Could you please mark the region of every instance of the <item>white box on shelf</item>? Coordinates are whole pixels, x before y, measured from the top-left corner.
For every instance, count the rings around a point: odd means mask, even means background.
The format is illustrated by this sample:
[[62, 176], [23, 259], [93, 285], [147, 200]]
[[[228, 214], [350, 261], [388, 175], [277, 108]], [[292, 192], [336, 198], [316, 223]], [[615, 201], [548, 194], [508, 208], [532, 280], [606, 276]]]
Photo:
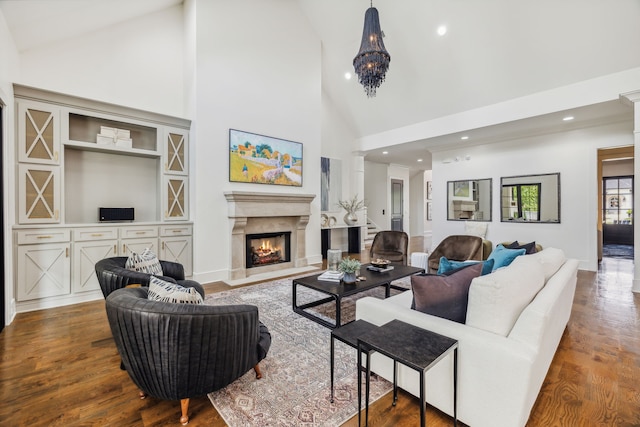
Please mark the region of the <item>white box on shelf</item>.
[[100, 135], [107, 137], [112, 137], [110, 138], [115, 139], [117, 134], [117, 129], [112, 127], [102, 126], [100, 126]]
[[96, 141], [98, 145], [114, 145], [114, 138], [111, 136], [109, 136], [101, 134], [97, 134], [97, 136]]
[[118, 138], [116, 141], [115, 145], [118, 147], [123, 148], [132, 148], [132, 139], [130, 138]]
[[117, 139], [130, 139], [130, 131], [128, 130], [120, 129], [116, 129], [116, 135], [115, 135]]

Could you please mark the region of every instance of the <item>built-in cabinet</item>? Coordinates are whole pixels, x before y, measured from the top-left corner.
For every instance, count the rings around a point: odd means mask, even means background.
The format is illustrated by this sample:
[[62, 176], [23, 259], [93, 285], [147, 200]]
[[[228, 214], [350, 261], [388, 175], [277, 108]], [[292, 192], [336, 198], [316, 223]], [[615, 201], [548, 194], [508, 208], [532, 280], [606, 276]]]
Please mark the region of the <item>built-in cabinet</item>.
[[[188, 161], [190, 124], [188, 120], [70, 96], [14, 84], [17, 116], [17, 199], [16, 204], [18, 224], [14, 226], [15, 282], [18, 311], [55, 306], [102, 297], [93, 266], [99, 259], [119, 255], [126, 256], [132, 251], [140, 252], [148, 247], [164, 259], [183, 263], [187, 277], [192, 275], [192, 225], [189, 221], [188, 200], [189, 176]], [[135, 220], [130, 222], [105, 223], [98, 220], [99, 207], [135, 208]]]

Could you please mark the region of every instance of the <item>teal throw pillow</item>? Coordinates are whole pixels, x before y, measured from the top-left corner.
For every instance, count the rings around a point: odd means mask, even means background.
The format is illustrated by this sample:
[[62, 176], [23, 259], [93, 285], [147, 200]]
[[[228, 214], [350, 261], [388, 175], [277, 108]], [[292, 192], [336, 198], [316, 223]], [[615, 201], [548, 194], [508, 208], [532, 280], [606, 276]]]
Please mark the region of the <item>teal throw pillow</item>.
[[442, 275], [454, 270], [472, 265], [479, 263], [483, 264], [481, 275], [490, 274], [493, 270], [495, 260], [491, 259], [484, 261], [459, 261], [449, 260], [445, 257], [441, 257], [437, 274]]
[[488, 257], [488, 260], [494, 260], [494, 264], [492, 272], [500, 268], [508, 266], [515, 258], [521, 255], [524, 255], [526, 251], [524, 248], [520, 249], [509, 249], [505, 248], [502, 244], [498, 244]]

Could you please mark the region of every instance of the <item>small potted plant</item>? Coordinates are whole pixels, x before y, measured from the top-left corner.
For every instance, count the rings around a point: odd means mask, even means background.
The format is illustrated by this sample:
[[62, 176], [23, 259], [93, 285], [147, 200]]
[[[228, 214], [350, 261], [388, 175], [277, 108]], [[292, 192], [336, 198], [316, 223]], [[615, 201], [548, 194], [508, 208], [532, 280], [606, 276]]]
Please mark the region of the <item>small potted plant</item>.
[[348, 257], [342, 259], [338, 267], [338, 270], [344, 273], [342, 280], [347, 284], [351, 284], [355, 283], [357, 279], [356, 276], [357, 271], [361, 268], [361, 264], [359, 260]]

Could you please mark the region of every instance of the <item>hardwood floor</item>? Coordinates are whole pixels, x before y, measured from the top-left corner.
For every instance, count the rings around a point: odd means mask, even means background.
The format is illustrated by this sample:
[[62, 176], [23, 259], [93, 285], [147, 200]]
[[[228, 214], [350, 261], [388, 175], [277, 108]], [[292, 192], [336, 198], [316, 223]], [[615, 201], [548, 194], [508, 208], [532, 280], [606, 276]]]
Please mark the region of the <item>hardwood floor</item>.
[[[0, 335], [0, 425], [23, 426], [177, 426], [180, 413], [179, 402], [137, 398], [137, 389], [124, 371], [119, 370], [119, 358], [107, 323], [103, 300], [70, 306], [21, 314]], [[636, 390], [640, 380], [640, 295], [631, 293], [633, 266], [632, 261], [604, 259], [599, 273], [579, 271], [577, 289], [571, 318], [532, 412], [528, 426], [640, 426], [640, 393]], [[371, 406], [370, 419], [371, 426], [416, 426], [419, 421], [419, 408], [415, 397], [402, 392], [396, 407], [391, 406], [391, 396], [387, 395]], [[189, 426], [226, 426], [205, 395], [191, 400]], [[450, 426], [452, 419], [430, 407], [427, 412], [428, 426]], [[229, 289], [223, 282], [205, 285], [207, 293]], [[349, 427], [358, 425], [356, 416], [343, 425]]]

